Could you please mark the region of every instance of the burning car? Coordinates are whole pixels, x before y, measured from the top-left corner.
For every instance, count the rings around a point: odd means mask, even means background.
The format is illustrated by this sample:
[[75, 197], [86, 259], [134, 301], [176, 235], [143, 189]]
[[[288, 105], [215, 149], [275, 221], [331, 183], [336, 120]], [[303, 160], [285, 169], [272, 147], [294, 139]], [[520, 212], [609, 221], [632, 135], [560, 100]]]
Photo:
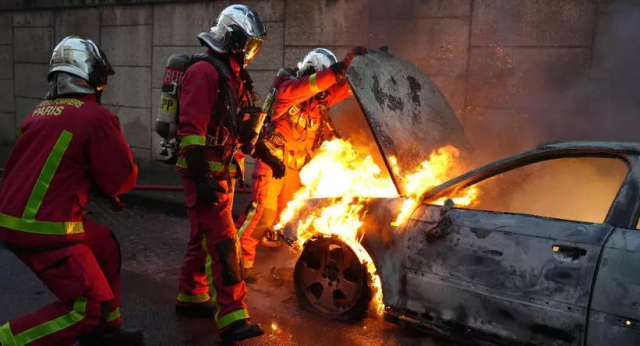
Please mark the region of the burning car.
[[326, 141], [317, 156], [300, 172], [304, 186], [282, 214], [279, 225], [290, 242], [301, 249], [294, 275], [296, 295], [301, 306], [332, 319], [349, 320], [361, 318], [369, 311], [382, 314], [392, 322], [421, 327], [444, 335], [469, 336], [491, 343], [513, 345], [631, 345], [640, 343], [640, 266], [640, 233], [636, 230], [640, 211], [640, 144], [601, 142], [570, 142], [550, 144], [467, 171], [471, 149], [454, 114], [435, 85], [411, 64], [387, 53], [375, 51], [354, 61], [347, 75], [377, 150], [360, 150], [348, 140]]

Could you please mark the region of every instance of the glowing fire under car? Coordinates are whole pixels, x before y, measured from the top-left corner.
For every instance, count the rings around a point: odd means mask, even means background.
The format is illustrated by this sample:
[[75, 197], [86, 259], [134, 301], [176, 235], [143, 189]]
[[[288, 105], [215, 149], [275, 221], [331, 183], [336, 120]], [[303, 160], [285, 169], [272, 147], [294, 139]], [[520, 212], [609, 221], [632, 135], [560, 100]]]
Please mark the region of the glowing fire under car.
[[[297, 299], [303, 307], [330, 318], [346, 320], [361, 318], [371, 308], [396, 323], [406, 323], [449, 335], [478, 337], [489, 343], [513, 345], [595, 345], [640, 343], [639, 317], [640, 293], [632, 278], [640, 277], [640, 234], [635, 228], [640, 212], [640, 144], [600, 143], [564, 143], [549, 145], [481, 167], [466, 174], [470, 149], [457, 118], [436, 86], [413, 65], [385, 52], [376, 51], [355, 59], [347, 76], [361, 111], [351, 113], [342, 139], [325, 142], [316, 157], [301, 171], [303, 187], [285, 209], [276, 228], [284, 229], [285, 237], [301, 250], [294, 274]], [[479, 187], [481, 183], [512, 172], [519, 172], [508, 184], [510, 190], [541, 187], [530, 179], [553, 170], [553, 163], [560, 162], [565, 181], [553, 188], [561, 193], [556, 202], [540, 206], [536, 198], [520, 200], [497, 194], [494, 186]], [[570, 208], [571, 201], [562, 199], [562, 191], [577, 179], [582, 184], [577, 197], [594, 203], [580, 208]], [[517, 208], [530, 203], [548, 212], [532, 215]], [[593, 184], [579, 179], [576, 172], [601, 178], [605, 183]], [[590, 160], [586, 165], [572, 161], [579, 159], [605, 160], [598, 171]], [[602, 174], [601, 170], [619, 173], [616, 180]], [[519, 170], [531, 167], [537, 169], [522, 175]], [[577, 214], [588, 214], [584, 220], [574, 221]], [[480, 203], [483, 210], [466, 209]], [[355, 113], [363, 115], [360, 124]], [[585, 191], [597, 194], [591, 199]]]

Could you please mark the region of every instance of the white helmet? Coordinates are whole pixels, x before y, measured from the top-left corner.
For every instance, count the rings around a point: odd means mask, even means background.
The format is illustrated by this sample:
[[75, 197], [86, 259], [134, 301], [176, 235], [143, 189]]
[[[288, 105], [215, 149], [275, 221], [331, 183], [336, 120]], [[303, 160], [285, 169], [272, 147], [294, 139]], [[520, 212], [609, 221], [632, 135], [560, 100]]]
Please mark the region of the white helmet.
[[67, 94], [98, 94], [102, 92], [107, 84], [108, 77], [115, 73], [104, 52], [93, 41], [84, 39], [77, 36], [66, 36], [54, 49], [50, 61], [48, 79], [50, 83], [50, 90], [46, 98], [52, 98]]
[[327, 49], [323, 48], [316, 48], [308, 53], [301, 62], [297, 64], [298, 70], [297, 74], [298, 78], [305, 75], [309, 75], [322, 70], [338, 62], [338, 60], [334, 53]]
[[203, 46], [206, 46], [215, 52], [222, 53], [229, 53], [242, 54], [244, 57], [244, 65], [245, 67], [253, 60], [260, 50], [263, 42], [267, 37], [266, 29], [263, 21], [259, 14], [247, 6], [235, 4], [227, 7], [220, 13], [213, 27], [208, 31], [202, 32], [197, 36]]

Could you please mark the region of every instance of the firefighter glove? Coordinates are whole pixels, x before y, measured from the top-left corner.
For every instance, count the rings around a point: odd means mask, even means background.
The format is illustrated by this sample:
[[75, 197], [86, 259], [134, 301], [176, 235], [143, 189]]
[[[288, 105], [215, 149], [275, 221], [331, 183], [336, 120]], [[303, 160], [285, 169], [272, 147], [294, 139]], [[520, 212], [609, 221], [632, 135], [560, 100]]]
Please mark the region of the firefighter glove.
[[210, 171], [206, 156], [206, 148], [203, 146], [194, 146], [187, 149], [185, 153], [185, 160], [187, 164], [189, 177], [191, 178], [195, 185], [196, 195], [197, 202], [200, 204], [209, 205], [220, 202], [220, 200], [216, 192], [221, 193], [226, 193], [226, 189], [222, 186], [210, 176]]
[[184, 157], [186, 162], [189, 176], [193, 181], [200, 180], [204, 180], [210, 176], [210, 171], [206, 154], [206, 150], [205, 146], [191, 146], [186, 149]]
[[344, 62], [338, 62], [330, 66], [334, 73], [336, 80], [338, 83], [342, 82], [345, 78], [348, 67]]
[[256, 145], [254, 153], [254, 158], [259, 159], [262, 161], [272, 169], [272, 175], [274, 179], [280, 179], [284, 177], [285, 173], [285, 168], [284, 163], [280, 159], [273, 155], [263, 142], [261, 142]]
[[367, 53], [367, 48], [359, 46], [353, 47], [343, 60], [343, 64], [344, 62], [348, 67], [352, 61], [355, 56], [358, 56], [363, 55]]
[[194, 180], [196, 196], [197, 203], [203, 205], [210, 205], [219, 203], [220, 199], [218, 193], [222, 194], [226, 193], [226, 189], [219, 183], [215, 180], [211, 178], [200, 180]]

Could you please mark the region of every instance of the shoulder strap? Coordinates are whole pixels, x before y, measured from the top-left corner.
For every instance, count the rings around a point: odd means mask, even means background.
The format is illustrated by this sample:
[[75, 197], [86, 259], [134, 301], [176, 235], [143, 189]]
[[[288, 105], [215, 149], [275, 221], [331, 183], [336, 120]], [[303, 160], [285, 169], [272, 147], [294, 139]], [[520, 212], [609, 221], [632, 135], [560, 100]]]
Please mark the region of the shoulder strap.
[[233, 88], [230, 82], [230, 72], [226, 65], [221, 61], [206, 53], [199, 53], [193, 55], [191, 59], [191, 65], [199, 61], [206, 61], [213, 65], [218, 73], [218, 90], [221, 97], [220, 102], [217, 102], [216, 109], [216, 121], [222, 123], [225, 117], [226, 117], [229, 122], [229, 130], [234, 136], [237, 123], [236, 122], [237, 94], [233, 92]]

